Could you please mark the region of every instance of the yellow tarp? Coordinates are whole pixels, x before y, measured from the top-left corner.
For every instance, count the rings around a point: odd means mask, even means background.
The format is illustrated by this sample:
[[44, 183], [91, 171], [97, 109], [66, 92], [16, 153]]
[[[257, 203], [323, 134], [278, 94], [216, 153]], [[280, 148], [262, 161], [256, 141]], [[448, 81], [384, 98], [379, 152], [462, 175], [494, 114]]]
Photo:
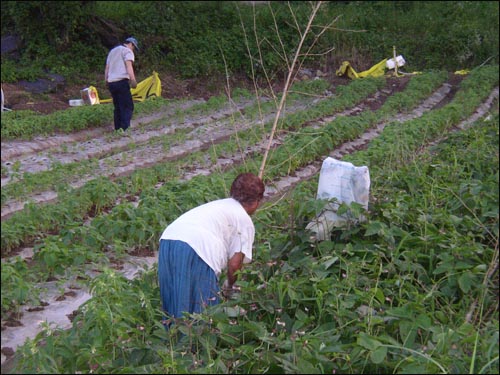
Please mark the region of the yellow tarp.
[[369, 69], [365, 71], [358, 73], [353, 69], [351, 65], [348, 61], [344, 61], [341, 66], [336, 72], [336, 76], [342, 76], [346, 74], [349, 78], [353, 79], [362, 78], [370, 76], [371, 77], [378, 77], [384, 75], [385, 73], [387, 59], [384, 59]]
[[[137, 86], [135, 89], [131, 88], [131, 92], [133, 100], [141, 102], [151, 97], [161, 97], [161, 82], [157, 72], [153, 72], [153, 74], [147, 78], [137, 84]], [[112, 102], [112, 99], [101, 99], [99, 103], [107, 103]]]

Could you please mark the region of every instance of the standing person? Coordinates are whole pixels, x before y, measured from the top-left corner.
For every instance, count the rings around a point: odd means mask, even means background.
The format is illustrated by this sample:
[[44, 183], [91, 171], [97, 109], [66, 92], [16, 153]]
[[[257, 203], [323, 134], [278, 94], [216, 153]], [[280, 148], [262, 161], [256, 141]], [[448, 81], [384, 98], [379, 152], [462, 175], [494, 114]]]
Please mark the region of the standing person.
[[191, 313], [200, 313], [205, 306], [219, 304], [219, 290], [218, 279], [221, 271], [227, 269], [227, 278], [222, 289], [229, 292], [237, 279], [236, 272], [240, 270], [243, 264], [251, 262], [255, 230], [251, 217], [258, 207], [263, 197], [265, 188], [261, 179], [252, 173], [241, 173], [234, 179], [230, 191], [230, 197], [206, 203], [187, 211], [166, 227], [160, 239], [158, 265], [158, 277], [163, 310], [171, 318], [181, 318], [184, 312]]
[[134, 109], [134, 105], [131, 93], [130, 88], [136, 88], [137, 86], [133, 65], [135, 59], [134, 50], [139, 51], [137, 40], [133, 37], [126, 38], [124, 43], [113, 48], [109, 53], [107, 57], [105, 71], [105, 80], [113, 100], [114, 110], [114, 127], [115, 131], [122, 129], [125, 131], [129, 128]]

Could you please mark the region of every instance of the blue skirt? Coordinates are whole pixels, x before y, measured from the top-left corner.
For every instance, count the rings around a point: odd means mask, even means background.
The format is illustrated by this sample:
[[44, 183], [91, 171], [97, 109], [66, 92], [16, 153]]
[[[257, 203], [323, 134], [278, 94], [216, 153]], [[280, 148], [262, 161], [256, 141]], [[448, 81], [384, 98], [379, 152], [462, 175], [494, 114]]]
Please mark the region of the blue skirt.
[[200, 313], [207, 306], [214, 305], [219, 303], [219, 290], [218, 281], [215, 273], [196, 253], [188, 244], [182, 241], [162, 239], [160, 242], [158, 264], [158, 276], [162, 308], [169, 318], [182, 318], [184, 312], [191, 313]]

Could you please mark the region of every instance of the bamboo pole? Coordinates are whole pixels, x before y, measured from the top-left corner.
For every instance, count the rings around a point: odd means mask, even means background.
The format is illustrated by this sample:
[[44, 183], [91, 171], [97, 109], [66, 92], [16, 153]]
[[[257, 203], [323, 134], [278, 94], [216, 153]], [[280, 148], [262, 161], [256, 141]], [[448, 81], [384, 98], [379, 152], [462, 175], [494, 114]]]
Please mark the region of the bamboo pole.
[[398, 77], [398, 67], [396, 55], [396, 48], [397, 47], [393, 46], [393, 56], [395, 67], [395, 76]]

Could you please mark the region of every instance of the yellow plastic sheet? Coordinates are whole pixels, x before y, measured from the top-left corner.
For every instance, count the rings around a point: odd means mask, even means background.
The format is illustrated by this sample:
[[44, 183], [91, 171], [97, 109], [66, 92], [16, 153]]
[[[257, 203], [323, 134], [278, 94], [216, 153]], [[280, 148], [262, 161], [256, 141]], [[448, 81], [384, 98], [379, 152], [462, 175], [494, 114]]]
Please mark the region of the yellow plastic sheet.
[[[161, 82], [157, 72], [153, 72], [151, 76], [138, 83], [136, 88], [131, 88], [132, 100], [141, 102], [152, 97], [161, 97]], [[101, 99], [99, 103], [107, 103], [112, 102], [112, 99]]]
[[341, 66], [336, 72], [336, 76], [342, 76], [346, 74], [349, 78], [354, 79], [369, 77], [378, 77], [384, 75], [385, 73], [387, 59], [384, 59], [369, 69], [365, 71], [358, 73], [353, 69], [351, 65], [348, 61], [344, 61]]
[[161, 97], [161, 82], [157, 73], [153, 72], [151, 76], [140, 82], [138, 84], [136, 88], [131, 90], [133, 100], [139, 101], [143, 101], [151, 97]]

